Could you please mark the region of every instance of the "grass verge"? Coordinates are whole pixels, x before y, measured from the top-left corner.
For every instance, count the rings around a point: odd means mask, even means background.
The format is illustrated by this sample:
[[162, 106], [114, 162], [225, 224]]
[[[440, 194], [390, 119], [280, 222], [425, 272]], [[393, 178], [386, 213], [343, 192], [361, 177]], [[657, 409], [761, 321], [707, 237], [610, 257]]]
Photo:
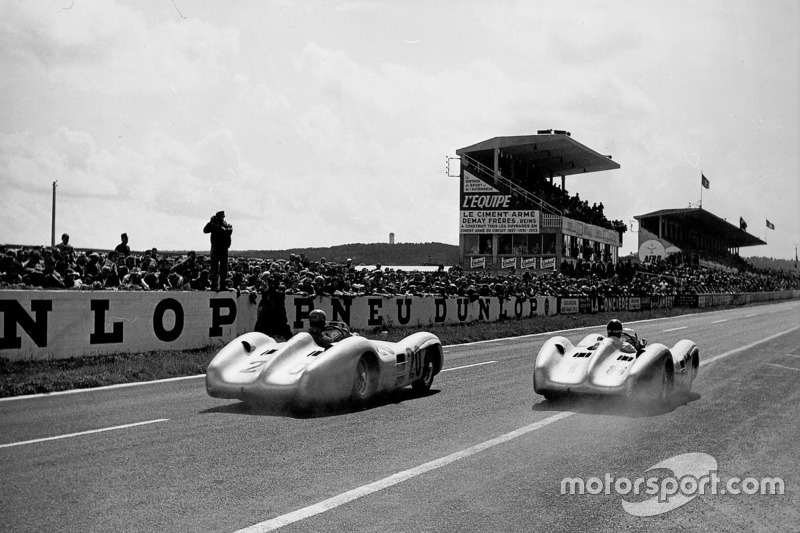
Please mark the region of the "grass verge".
[[[16, 361], [0, 358], [0, 397], [7, 397], [154, 380], [203, 374], [208, 364], [220, 348], [214, 347], [190, 350], [171, 350], [141, 353], [127, 353], [45, 360]], [[422, 328], [438, 336], [444, 346], [500, 338], [513, 337], [590, 326], [602, 327], [611, 318], [619, 318], [623, 323], [681, 315], [689, 313], [720, 310], [724, 307], [709, 309], [690, 309], [682, 308], [632, 312], [624, 312], [527, 318], [518, 320], [513, 319], [492, 323], [474, 323], [466, 325], [436, 326]], [[396, 328], [387, 329], [387, 340], [397, 341], [421, 328]], [[369, 338], [379, 338], [380, 329], [358, 332]]]

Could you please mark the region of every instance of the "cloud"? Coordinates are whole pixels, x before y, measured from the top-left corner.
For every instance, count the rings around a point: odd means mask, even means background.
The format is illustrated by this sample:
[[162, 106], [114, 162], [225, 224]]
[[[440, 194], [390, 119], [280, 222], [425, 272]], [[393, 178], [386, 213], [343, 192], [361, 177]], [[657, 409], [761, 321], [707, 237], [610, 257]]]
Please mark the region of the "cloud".
[[150, 24], [141, 11], [113, 2], [76, 1], [71, 9], [65, 10], [57, 3], [11, 1], [4, 6], [5, 23], [0, 23], [0, 40], [6, 55], [18, 62], [36, 64], [50, 77], [80, 89], [116, 94], [123, 93], [161, 93], [171, 90], [195, 90], [210, 82], [230, 76], [229, 67], [239, 53], [239, 32], [199, 20], [165, 20], [157, 24]]

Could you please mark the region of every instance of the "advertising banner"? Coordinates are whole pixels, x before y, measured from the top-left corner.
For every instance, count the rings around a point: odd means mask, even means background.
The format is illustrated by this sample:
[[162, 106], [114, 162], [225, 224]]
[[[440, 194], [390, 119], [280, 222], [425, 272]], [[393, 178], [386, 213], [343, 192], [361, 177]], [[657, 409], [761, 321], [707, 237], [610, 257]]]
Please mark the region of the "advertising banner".
[[742, 305], [746, 304], [750, 302], [750, 295], [745, 293], [739, 293], [732, 295], [732, 299], [731, 303], [735, 305]]
[[507, 234], [531, 234], [540, 232], [539, 220], [540, 210], [494, 210], [490, 211], [472, 210], [462, 210], [460, 232], [466, 234], [500, 233]]
[[694, 294], [679, 294], [675, 296], [674, 305], [677, 307], [685, 307], [694, 308], [698, 307], [698, 295]]
[[559, 298], [559, 314], [575, 314], [579, 312], [579, 298]]
[[[12, 360], [62, 358], [113, 353], [170, 349], [181, 350], [223, 345], [255, 327], [258, 305], [246, 294], [237, 295], [232, 292], [169, 292], [0, 290], [0, 356]], [[519, 298], [417, 297], [396, 296], [324, 297], [286, 296], [285, 303], [289, 325], [295, 332], [308, 329], [308, 314], [317, 307], [326, 311], [329, 320], [342, 321], [361, 331], [394, 326], [405, 326], [422, 329], [431, 325], [494, 321], [554, 315], [596, 311], [614, 311], [647, 307], [644, 301], [658, 307], [709, 305], [790, 299], [797, 296], [791, 291], [766, 293], [663, 296], [644, 297], [572, 298], [544, 297]]]
[[524, 200], [520, 197], [502, 193], [490, 183], [483, 180], [468, 170], [464, 170], [460, 194], [460, 234], [485, 234], [492, 233], [515, 234], [540, 233], [540, 210], [532, 209], [533, 205], [526, 205]]
[[470, 268], [476, 269], [477, 268], [485, 268], [486, 266], [486, 257], [474, 257], [470, 258]]
[[550, 269], [555, 270], [556, 266], [556, 259], [554, 258], [542, 258], [541, 261], [541, 266], [540, 268], [544, 270], [546, 269]]
[[0, 356], [15, 360], [51, 358], [56, 359], [82, 355], [93, 355], [134, 351], [177, 350], [198, 348], [214, 344], [221, 346], [254, 327], [257, 307], [246, 294], [238, 297], [232, 292], [211, 292], [55, 291], [0, 291]]
[[536, 269], [537, 262], [537, 258], [533, 257], [535, 258], [523, 258], [521, 262], [521, 268], [525, 269], [527, 268], [532, 269]]
[[517, 260], [515, 257], [503, 257], [501, 262], [502, 266], [503, 269], [507, 269], [516, 268], [516, 264]]

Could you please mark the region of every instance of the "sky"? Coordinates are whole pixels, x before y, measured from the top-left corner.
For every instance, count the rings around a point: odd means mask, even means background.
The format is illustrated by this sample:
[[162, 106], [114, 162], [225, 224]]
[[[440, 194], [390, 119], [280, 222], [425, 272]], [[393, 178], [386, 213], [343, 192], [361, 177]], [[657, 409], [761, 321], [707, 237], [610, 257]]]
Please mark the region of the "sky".
[[702, 208], [735, 224], [743, 216], [749, 232], [769, 244], [741, 249], [742, 255], [793, 258], [800, 243], [800, 3], [795, 0], [653, 1], [394, 1], [0, 0], [0, 243], [51, 244], [53, 184], [56, 180], [56, 243], [65, 231], [75, 247], [111, 249], [126, 231], [133, 250], [209, 250], [209, 238], [201, 230], [214, 213], [223, 209], [234, 228], [232, 250], [316, 247], [389, 241], [458, 243], [458, 178], [448, 176], [446, 163], [456, 150], [498, 136], [528, 135], [550, 128], [570, 131], [573, 139], [621, 164], [621, 169], [566, 178], [567, 189], [592, 202], [603, 202], [608, 217], [629, 222], [621, 254], [637, 250], [637, 215], [699, 203], [701, 172], [710, 180], [710, 189], [702, 191]]

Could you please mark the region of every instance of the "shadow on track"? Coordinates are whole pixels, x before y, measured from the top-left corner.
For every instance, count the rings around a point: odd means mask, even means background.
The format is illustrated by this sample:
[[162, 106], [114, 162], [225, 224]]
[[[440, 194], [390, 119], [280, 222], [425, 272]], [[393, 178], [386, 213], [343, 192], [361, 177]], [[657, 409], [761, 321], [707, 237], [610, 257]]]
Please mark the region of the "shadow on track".
[[377, 396], [370, 401], [362, 405], [357, 405], [350, 403], [343, 403], [336, 405], [300, 407], [285, 405], [253, 404], [238, 401], [204, 410], [200, 414], [220, 413], [257, 416], [265, 416], [286, 417], [299, 419], [320, 418], [345, 415], [373, 409], [388, 405], [421, 399], [438, 394], [439, 390], [432, 389], [428, 391], [420, 392], [410, 388], [405, 388], [391, 393]]
[[676, 395], [669, 402], [662, 404], [655, 402], [636, 402], [628, 398], [608, 396], [569, 396], [555, 400], [545, 400], [541, 397], [543, 401], [533, 404], [532, 411], [574, 411], [582, 414], [614, 416], [632, 418], [642, 418], [660, 416], [685, 406], [701, 398], [701, 395], [695, 392], [691, 392], [687, 394]]

